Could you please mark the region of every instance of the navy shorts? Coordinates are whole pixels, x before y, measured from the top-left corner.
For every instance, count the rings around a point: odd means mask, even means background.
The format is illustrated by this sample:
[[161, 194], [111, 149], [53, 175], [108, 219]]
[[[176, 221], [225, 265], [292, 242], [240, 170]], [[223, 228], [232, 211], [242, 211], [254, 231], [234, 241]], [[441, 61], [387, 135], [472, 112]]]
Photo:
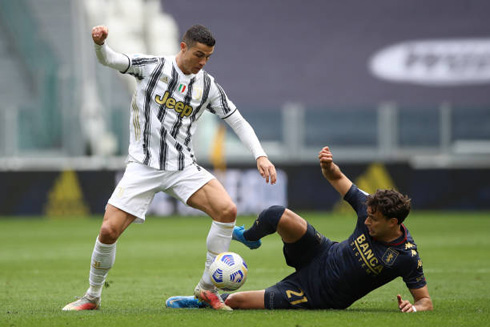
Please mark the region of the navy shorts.
[[294, 243], [285, 243], [283, 248], [284, 256], [288, 265], [295, 268], [296, 272], [290, 275], [275, 285], [270, 287], [265, 290], [265, 296], [264, 300], [266, 309], [308, 309], [313, 308], [311, 301], [309, 300], [298, 275], [298, 271], [306, 267], [315, 269], [312, 265], [317, 265], [318, 258], [330, 248], [333, 242], [315, 230], [313, 226], [308, 223], [306, 234], [301, 239]]

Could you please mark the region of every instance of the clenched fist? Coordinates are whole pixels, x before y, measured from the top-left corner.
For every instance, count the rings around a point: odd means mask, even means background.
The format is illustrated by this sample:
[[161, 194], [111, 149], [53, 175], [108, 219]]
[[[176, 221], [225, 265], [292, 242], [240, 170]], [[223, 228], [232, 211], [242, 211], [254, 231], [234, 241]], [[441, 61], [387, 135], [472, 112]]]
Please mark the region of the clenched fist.
[[99, 25], [101, 26], [97, 26], [93, 27], [92, 32], [92, 38], [95, 43], [99, 45], [105, 44], [104, 43], [105, 40], [108, 36], [108, 28], [105, 26]]

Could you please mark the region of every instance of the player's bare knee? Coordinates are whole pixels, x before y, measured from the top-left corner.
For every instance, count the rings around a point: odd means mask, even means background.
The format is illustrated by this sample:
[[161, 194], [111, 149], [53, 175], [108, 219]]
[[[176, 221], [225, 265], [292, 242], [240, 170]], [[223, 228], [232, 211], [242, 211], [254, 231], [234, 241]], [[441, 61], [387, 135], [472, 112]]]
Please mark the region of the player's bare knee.
[[287, 243], [291, 243], [295, 242], [301, 238], [305, 234], [307, 230], [307, 221], [292, 211], [286, 208], [278, 224], [277, 229], [278, 234], [280, 235], [283, 241]]
[[98, 237], [100, 242], [106, 244], [112, 244], [116, 242], [119, 236], [119, 229], [112, 225], [107, 223], [103, 223], [100, 230], [99, 235]]
[[232, 201], [225, 206], [217, 213], [217, 217], [214, 219], [220, 222], [233, 222], [236, 220], [237, 214], [237, 208], [236, 206]]
[[302, 225], [306, 225], [306, 220], [305, 220], [297, 214], [290, 210], [286, 208], [279, 221], [278, 226], [278, 227], [282, 225], [295, 225], [297, 224]]

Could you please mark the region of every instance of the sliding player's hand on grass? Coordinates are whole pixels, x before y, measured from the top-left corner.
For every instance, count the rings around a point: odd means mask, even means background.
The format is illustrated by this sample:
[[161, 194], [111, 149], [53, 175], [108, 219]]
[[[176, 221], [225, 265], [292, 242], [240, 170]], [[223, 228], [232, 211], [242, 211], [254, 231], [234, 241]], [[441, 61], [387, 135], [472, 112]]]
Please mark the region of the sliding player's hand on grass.
[[414, 306], [407, 300], [403, 300], [401, 296], [401, 295], [398, 294], [397, 297], [398, 302], [398, 306], [401, 312], [416, 312], [416, 310]]

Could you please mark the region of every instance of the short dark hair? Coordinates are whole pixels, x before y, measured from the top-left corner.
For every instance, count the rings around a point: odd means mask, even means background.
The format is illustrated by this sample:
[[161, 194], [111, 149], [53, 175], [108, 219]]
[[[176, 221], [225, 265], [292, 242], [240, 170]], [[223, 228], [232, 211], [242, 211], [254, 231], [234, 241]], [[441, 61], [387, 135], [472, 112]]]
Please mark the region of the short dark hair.
[[366, 205], [373, 210], [373, 213], [378, 211], [382, 213], [387, 219], [394, 218], [398, 218], [398, 224], [402, 223], [408, 215], [411, 209], [411, 199], [407, 196], [402, 194], [395, 190], [378, 189], [374, 194], [368, 195]]
[[197, 41], [198, 42], [204, 44], [210, 47], [212, 47], [215, 45], [216, 41], [209, 29], [202, 25], [196, 24], [198, 25], [194, 25], [187, 30], [184, 35], [182, 41], [187, 44], [188, 47], [193, 47]]

